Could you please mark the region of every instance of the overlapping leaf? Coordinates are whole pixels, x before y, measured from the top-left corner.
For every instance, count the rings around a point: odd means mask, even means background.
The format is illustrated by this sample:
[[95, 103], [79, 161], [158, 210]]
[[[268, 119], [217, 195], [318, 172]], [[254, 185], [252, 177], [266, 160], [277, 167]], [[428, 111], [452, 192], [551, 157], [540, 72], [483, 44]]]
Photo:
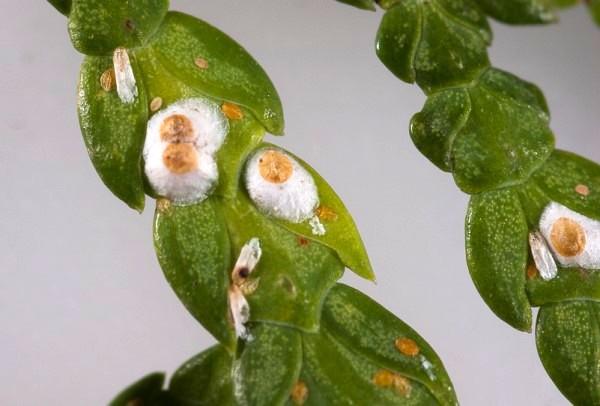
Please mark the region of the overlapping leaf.
[[471, 0], [458, 1], [452, 0], [408, 0], [398, 2], [385, 13], [377, 34], [376, 50], [380, 60], [397, 76], [408, 83], [416, 82], [427, 94], [448, 87], [468, 83], [477, 78], [489, 64], [486, 48], [491, 40], [491, 33], [485, 17]]
[[545, 101], [537, 88], [509, 74], [490, 68], [476, 85], [442, 91], [429, 97], [422, 111], [414, 116], [411, 123], [411, 136], [417, 148], [439, 167], [452, 172], [456, 183], [464, 192], [472, 194], [525, 182], [545, 161], [554, 148], [554, 136], [549, 128]]
[[[139, 0], [133, 1], [111, 0], [75, 0], [70, 4], [68, 29], [74, 47], [79, 51], [88, 55], [112, 55], [115, 48], [120, 47], [131, 48], [145, 45], [161, 24], [168, 8], [169, 0]], [[60, 2], [61, 9], [66, 9], [66, 2]]]
[[540, 24], [554, 22], [557, 18], [552, 9], [552, 0], [476, 0], [483, 10], [492, 17], [500, 21], [511, 24]]
[[[119, 98], [115, 89], [106, 90], [102, 87], [100, 78], [106, 73], [110, 77], [113, 66], [112, 57], [86, 57], [82, 65], [79, 86], [78, 111], [80, 124], [83, 136], [91, 161], [102, 180], [113, 193], [131, 207], [139, 211], [143, 210], [145, 201], [141, 163], [141, 157], [148, 115], [147, 100], [143, 83], [138, 82], [138, 94], [133, 103], [123, 103]], [[139, 72], [135, 59], [132, 58], [132, 67], [135, 75]]]
[[600, 357], [600, 303], [586, 300], [564, 302], [543, 306], [539, 311], [536, 332], [536, 338], [539, 355], [546, 370], [554, 382], [564, 395], [575, 405], [600, 405], [600, 365], [597, 361]]
[[282, 105], [273, 84], [257, 62], [236, 42], [225, 34], [205, 22], [185, 14], [169, 11], [161, 28], [151, 44], [154, 54], [173, 76], [190, 86], [213, 98], [232, 102], [248, 108], [270, 133], [281, 134], [284, 126]]
[[231, 249], [225, 221], [211, 198], [200, 203], [187, 206], [178, 206], [159, 202], [157, 206], [154, 229], [154, 243], [158, 258], [166, 278], [179, 298], [194, 317], [218, 340], [231, 349], [235, 342], [235, 336], [229, 317], [229, 308], [227, 298], [229, 283], [229, 273], [232, 268]]
[[[297, 223], [281, 220], [274, 220], [290, 230], [311, 240], [317, 241], [329, 247], [335, 251], [346, 266], [360, 276], [373, 281], [375, 277], [367, 253], [359, 233], [351, 216], [342, 201], [329, 184], [311, 167], [298, 157], [286, 151], [298, 161], [312, 176], [317, 187], [319, 198], [319, 206], [316, 215], [324, 227], [325, 231], [324, 235], [316, 235], [308, 221]], [[273, 146], [268, 143], [264, 146]]]

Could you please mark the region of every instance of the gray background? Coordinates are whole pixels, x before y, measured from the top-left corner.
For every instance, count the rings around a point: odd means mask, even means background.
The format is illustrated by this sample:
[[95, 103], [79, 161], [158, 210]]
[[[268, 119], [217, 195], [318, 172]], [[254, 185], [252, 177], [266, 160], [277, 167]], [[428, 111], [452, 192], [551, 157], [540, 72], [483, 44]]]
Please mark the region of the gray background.
[[[75, 53], [68, 40], [65, 19], [43, 1], [2, 0], [0, 100], [0, 298], [0, 405], [102, 405], [126, 384], [153, 370], [172, 371], [181, 363], [213, 342], [209, 335], [188, 315], [169, 288], [155, 260], [151, 239], [152, 203], [142, 216], [126, 208], [104, 188], [90, 165], [79, 132], [75, 110], [76, 84], [81, 56]], [[364, 290], [415, 328], [433, 345], [445, 362], [463, 405], [561, 405], [567, 403], [546, 375], [538, 359], [533, 336], [512, 330], [489, 311], [475, 290], [464, 264], [463, 225], [467, 197], [458, 191], [449, 175], [441, 172], [416, 151], [407, 134], [408, 120], [425, 101], [419, 89], [396, 80], [374, 56], [373, 39], [381, 15], [357, 10], [329, 0], [230, 0], [206, 1], [176, 0], [171, 6], [206, 19], [238, 39], [260, 61], [278, 88], [286, 110], [287, 137], [275, 139], [313, 164], [338, 191], [356, 219], [378, 276], [377, 286], [348, 275], [343, 279]], [[490, 53], [494, 64], [540, 84], [549, 99], [558, 146], [600, 161], [600, 81], [600, 34], [582, 7], [563, 13], [560, 25], [520, 29], [494, 24], [495, 41]]]

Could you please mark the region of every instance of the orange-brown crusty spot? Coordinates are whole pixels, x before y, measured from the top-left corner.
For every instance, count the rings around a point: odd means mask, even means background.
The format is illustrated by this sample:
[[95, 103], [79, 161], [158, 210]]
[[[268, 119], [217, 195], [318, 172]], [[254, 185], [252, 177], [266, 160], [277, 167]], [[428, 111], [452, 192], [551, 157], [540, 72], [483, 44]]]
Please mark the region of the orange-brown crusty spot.
[[394, 382], [393, 386], [397, 393], [398, 393], [404, 396], [409, 396], [412, 390], [412, 386], [409, 380], [406, 378], [397, 374], [395, 374], [394, 378]]
[[310, 240], [305, 237], [301, 236], [298, 236], [297, 239], [298, 245], [302, 247], [304, 247], [310, 244]]
[[288, 157], [282, 152], [274, 150], [266, 150], [261, 156], [258, 163], [260, 175], [268, 182], [278, 184], [286, 181], [293, 175], [293, 165], [289, 157]]
[[397, 350], [404, 355], [412, 357], [416, 356], [420, 353], [420, 349], [415, 341], [409, 338], [404, 337], [395, 339], [394, 344]]
[[197, 57], [196, 59], [195, 57], [194, 63], [198, 68], [203, 70], [208, 68], [209, 66], [209, 64], [207, 60], [201, 57]]
[[232, 103], [226, 102], [224, 102], [221, 107], [222, 112], [224, 113], [226, 117], [232, 120], [239, 120], [243, 118], [244, 114], [241, 108], [237, 105]]
[[584, 229], [578, 222], [566, 217], [560, 217], [553, 223], [550, 235], [551, 244], [557, 253], [565, 257], [572, 257], [578, 255], [585, 249], [586, 241], [586, 235]]
[[115, 81], [115, 73], [113, 68], [109, 68], [102, 73], [100, 77], [100, 84], [103, 90], [107, 92], [111, 91], [114, 87], [116, 82]]
[[157, 199], [157, 209], [160, 213], [164, 213], [169, 210], [171, 206], [171, 202], [169, 199], [165, 198], [161, 198]]
[[529, 263], [526, 272], [527, 279], [531, 280], [535, 278], [539, 275], [539, 272], [535, 264], [536, 263], [531, 262], [533, 263]]
[[338, 214], [331, 208], [327, 206], [321, 205], [315, 209], [315, 213], [319, 219], [327, 222], [336, 221], [338, 218]]
[[399, 394], [406, 396], [410, 395], [412, 387], [408, 379], [398, 374], [385, 369], [381, 369], [375, 373], [372, 379], [373, 384], [379, 387], [393, 389]]
[[190, 172], [194, 170], [198, 167], [198, 160], [196, 150], [192, 144], [180, 143], [174, 143], [167, 146], [163, 154], [163, 162], [169, 171], [176, 174], [182, 174]]
[[308, 397], [309, 393], [307, 385], [302, 381], [298, 380], [293, 387], [291, 392], [290, 397], [294, 404], [299, 405], [303, 405], [306, 401]]
[[590, 191], [588, 186], [583, 184], [578, 184], [575, 188], [576, 193], [584, 197], [586, 197], [589, 195]]
[[192, 142], [194, 137], [192, 121], [184, 115], [180, 114], [172, 114], [164, 119], [160, 128], [160, 136], [162, 141], [175, 143]]

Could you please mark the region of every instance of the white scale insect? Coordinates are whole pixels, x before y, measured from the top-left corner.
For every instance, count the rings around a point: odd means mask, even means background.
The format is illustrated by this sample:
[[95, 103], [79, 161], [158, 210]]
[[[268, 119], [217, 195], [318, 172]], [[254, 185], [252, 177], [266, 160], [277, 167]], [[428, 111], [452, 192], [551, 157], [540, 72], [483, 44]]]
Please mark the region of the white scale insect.
[[530, 246], [533, 258], [542, 278], [546, 280], [554, 278], [557, 274], [557, 266], [555, 259], [562, 267], [580, 267], [586, 269], [600, 269], [600, 222], [587, 217], [555, 202], [551, 202], [544, 210], [539, 221], [539, 231], [530, 233], [529, 238]]

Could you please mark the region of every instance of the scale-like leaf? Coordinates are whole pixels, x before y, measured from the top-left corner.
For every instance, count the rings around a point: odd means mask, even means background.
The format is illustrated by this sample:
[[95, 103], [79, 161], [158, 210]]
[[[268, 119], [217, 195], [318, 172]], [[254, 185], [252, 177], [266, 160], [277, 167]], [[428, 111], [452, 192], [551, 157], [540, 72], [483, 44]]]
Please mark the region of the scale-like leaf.
[[451, 382], [440, 359], [434, 351], [418, 333], [380, 305], [367, 296], [352, 288], [339, 283], [332, 289], [325, 302], [323, 313], [322, 330], [357, 355], [361, 355], [382, 368], [397, 372], [410, 379], [418, 382], [430, 390], [440, 404], [449, 405], [458, 403]]
[[[139, 211], [143, 211], [145, 199], [141, 165], [141, 157], [148, 115], [147, 100], [143, 84], [138, 80], [138, 95], [132, 103], [123, 103], [117, 94], [112, 77], [113, 62], [111, 57], [86, 57], [82, 65], [79, 86], [78, 111], [81, 130], [91, 161], [105, 185], [120, 199], [133, 208]], [[134, 74], [139, 73], [134, 57], [131, 61]], [[101, 80], [102, 76], [108, 81], [102, 87]]]
[[242, 190], [235, 200], [224, 199], [221, 205], [228, 227], [234, 254], [238, 255], [243, 245], [253, 238], [258, 238], [262, 249], [262, 256], [257, 266], [246, 283], [254, 288], [246, 297], [250, 306], [250, 321], [269, 321], [293, 326], [308, 331], [317, 331], [319, 324], [323, 300], [328, 291], [342, 275], [344, 267], [333, 250], [315, 241], [306, 241], [301, 237], [287, 230], [258, 211]]
[[442, 169], [452, 171], [456, 184], [466, 193], [474, 194], [522, 183], [528, 180], [532, 173], [543, 164], [554, 148], [554, 136], [549, 128], [545, 101], [538, 89], [531, 84], [501, 71], [490, 69], [481, 78], [476, 86], [451, 89], [437, 93], [429, 98], [422, 112], [416, 114], [411, 123], [411, 136], [417, 148]]
[[70, 8], [68, 29], [74, 47], [79, 51], [88, 55], [111, 55], [115, 48], [119, 47], [132, 48], [144, 45], [159, 27], [167, 11], [169, 4], [168, 0], [138, 0], [134, 1], [112, 0], [78, 0], [73, 2]]
[[299, 332], [293, 329], [261, 323], [251, 330], [252, 339], [247, 341], [239, 358], [234, 362], [233, 375], [237, 404], [250, 406], [273, 405], [283, 404], [288, 398], [291, 391], [298, 378], [302, 363], [302, 345]]
[[179, 298], [190, 312], [215, 338], [226, 346], [232, 347], [235, 341], [235, 337], [229, 317], [228, 295], [229, 273], [232, 268], [231, 251], [226, 225], [221, 214], [210, 198], [200, 203], [187, 206], [177, 206], [160, 200], [157, 205], [154, 228], [154, 240], [156, 252], [165, 276]]
[[[312, 176], [317, 187], [319, 199], [319, 205], [315, 214], [323, 226], [325, 231], [322, 235], [315, 234], [309, 220], [298, 223], [275, 219], [275, 221], [288, 229], [309, 239], [318, 241], [334, 250], [346, 266], [358, 275], [373, 281], [375, 277], [367, 253], [359, 233], [351, 216], [342, 201], [329, 184], [311, 167], [298, 157], [287, 151], [285, 152], [294, 157]], [[270, 144], [263, 144], [268, 147], [275, 147]]]
[[197, 355], [182, 365], [174, 374], [170, 381], [168, 391], [170, 398], [174, 400], [177, 405], [186, 406], [211, 406], [215, 405], [224, 406], [235, 406], [232, 373], [233, 358], [222, 345], [217, 345]]
[[248, 108], [270, 133], [281, 134], [284, 126], [282, 105], [273, 84], [260, 66], [239, 44], [222, 32], [203, 21], [181, 13], [169, 12], [161, 28], [153, 40], [152, 47], [155, 55], [173, 76], [190, 86], [213, 98], [232, 102]]
[[519, 330], [531, 331], [531, 312], [525, 288], [526, 267], [528, 256], [528, 224], [516, 191], [511, 188], [472, 196], [466, 218], [466, 248], [468, 268], [477, 289], [484, 300], [497, 316]]
[[536, 329], [536, 338], [539, 355], [546, 370], [554, 382], [564, 395], [575, 405], [600, 405], [600, 365], [598, 361], [600, 357], [600, 303], [587, 300], [564, 302], [542, 306], [539, 312]]
[[409, 83], [416, 82], [427, 93], [451, 86], [469, 83], [478, 77], [483, 69], [487, 68], [489, 64], [486, 48], [491, 40], [491, 33], [486, 19], [477, 6], [469, 0], [458, 2], [451, 0], [407, 0], [400, 2], [392, 7], [385, 13], [377, 34], [376, 46], [377, 54], [383, 63], [399, 78]]
[[570, 152], [556, 150], [539, 170], [535, 172], [533, 178], [536, 183], [550, 199], [566, 206], [586, 216], [600, 220], [600, 165]]
[[129, 406], [133, 405], [156, 406], [165, 406], [169, 405], [168, 399], [162, 389], [165, 378], [164, 374], [156, 372], [145, 376], [125, 389], [110, 402], [108, 406]]
[[542, 24], [556, 21], [556, 16], [552, 10], [552, 1], [544, 0], [476, 0], [485, 12], [494, 18], [505, 23], [512, 24]]

